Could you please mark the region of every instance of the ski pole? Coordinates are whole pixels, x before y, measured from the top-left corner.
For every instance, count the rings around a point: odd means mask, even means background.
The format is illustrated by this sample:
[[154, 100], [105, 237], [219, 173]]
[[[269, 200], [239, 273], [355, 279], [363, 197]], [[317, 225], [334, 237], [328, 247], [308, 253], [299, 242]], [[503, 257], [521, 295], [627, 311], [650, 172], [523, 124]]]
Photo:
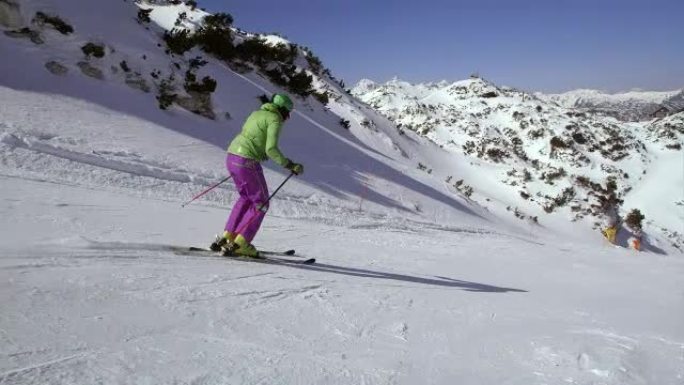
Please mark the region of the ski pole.
[[195, 196], [189, 201], [185, 203], [181, 206], [183, 208], [194, 201], [207, 193], [217, 187], [231, 178], [230, 174], [229, 176], [225, 178], [219, 182], [204, 190]]
[[269, 202], [285, 184], [294, 174], [295, 176], [294, 172], [291, 172], [288, 176], [276, 189], [268, 198], [265, 202], [260, 205], [258, 209], [261, 211], [262, 208], [269, 203]]

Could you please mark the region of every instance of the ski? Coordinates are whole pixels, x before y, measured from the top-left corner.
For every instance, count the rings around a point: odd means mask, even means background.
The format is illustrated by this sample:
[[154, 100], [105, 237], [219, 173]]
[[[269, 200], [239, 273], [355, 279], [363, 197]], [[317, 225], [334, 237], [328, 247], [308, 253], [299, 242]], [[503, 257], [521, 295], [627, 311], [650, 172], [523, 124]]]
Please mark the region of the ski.
[[226, 256], [219, 252], [215, 252], [207, 248], [192, 247], [177, 251], [198, 252], [205, 253], [243, 261], [267, 263], [299, 264], [310, 265], [316, 262], [315, 258], [302, 259], [296, 260], [298, 259], [280, 258], [279, 256], [303, 257], [295, 255], [295, 250], [277, 251], [259, 251], [260, 257], [256, 258], [246, 257], [237, 255], [231, 256]]
[[[296, 255], [296, 251], [293, 249], [288, 249], [290, 250], [281, 251], [259, 250], [259, 253], [263, 255], [271, 255], [276, 256], [280, 255], [287, 256], [291, 256], [300, 257]], [[189, 251], [203, 251], [212, 252], [210, 249], [197, 247], [189, 247]]]

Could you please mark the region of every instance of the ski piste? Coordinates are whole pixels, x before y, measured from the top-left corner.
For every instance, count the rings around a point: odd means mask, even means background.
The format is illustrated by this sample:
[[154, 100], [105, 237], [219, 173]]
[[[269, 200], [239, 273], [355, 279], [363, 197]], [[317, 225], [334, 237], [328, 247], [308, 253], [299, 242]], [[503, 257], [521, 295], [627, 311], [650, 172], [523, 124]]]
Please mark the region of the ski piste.
[[283, 251], [259, 251], [260, 257], [257, 258], [245, 257], [237, 255], [233, 256], [226, 256], [219, 252], [215, 252], [207, 248], [190, 246], [186, 248], [176, 248], [177, 251], [182, 252], [186, 252], [190, 254], [195, 253], [207, 254], [208, 255], [225, 257], [243, 261], [268, 263], [270, 262], [288, 264], [301, 264], [308, 265], [316, 263], [316, 258], [300, 259], [280, 258], [279, 256], [303, 257], [296, 255], [294, 249], [291, 249]]

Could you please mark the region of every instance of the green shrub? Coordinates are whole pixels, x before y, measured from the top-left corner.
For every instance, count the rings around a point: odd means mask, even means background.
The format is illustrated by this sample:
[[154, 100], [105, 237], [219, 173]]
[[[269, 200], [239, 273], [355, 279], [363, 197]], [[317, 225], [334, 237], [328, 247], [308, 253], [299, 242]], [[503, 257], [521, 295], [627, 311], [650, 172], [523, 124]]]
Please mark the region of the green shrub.
[[339, 122], [342, 127], [348, 130], [349, 129], [351, 125], [350, 121], [343, 118], [341, 118]]
[[257, 97], [257, 98], [261, 103], [262, 104], [268, 103], [272, 100], [265, 94], [263, 94]]
[[508, 154], [504, 151], [498, 148], [489, 148], [486, 152], [487, 155], [492, 161], [497, 162], [501, 162], [504, 158], [508, 156]]
[[318, 101], [324, 105], [327, 105], [329, 102], [329, 96], [327, 92], [313, 92], [312, 94]]
[[189, 60], [189, 67], [192, 69], [199, 69], [209, 63], [200, 56], [198, 56]]
[[140, 8], [137, 14], [137, 18], [138, 22], [142, 24], [146, 23], [150, 23], [151, 21], [150, 15], [152, 11], [152, 9], [144, 9]]
[[271, 81], [275, 84], [283, 87], [287, 85], [288, 84], [288, 80], [284, 77], [282, 71], [277, 67], [272, 69], [264, 71], [264, 72]]
[[[307, 50], [307, 54], [305, 57], [308, 63], [311, 70], [315, 73], [319, 75], [321, 75], [321, 70], [322, 72], [323, 66], [322, 61], [309, 50]], [[344, 85], [342, 85], [342, 88], [344, 88]]]
[[555, 136], [551, 138], [550, 143], [552, 149], [560, 148], [563, 149], [568, 147], [568, 146], [560, 137], [556, 136]]
[[172, 75], [168, 79], [164, 79], [160, 82], [159, 87], [159, 93], [157, 97], [160, 109], [165, 110], [173, 104], [177, 98], [177, 94], [174, 93], [175, 89], [173, 82], [174, 80]]
[[48, 24], [52, 26], [59, 32], [64, 35], [67, 35], [74, 32], [73, 27], [67, 23], [58, 16], [48, 15], [42, 12], [37, 12], [35, 16], [33, 21], [40, 24]]
[[194, 81], [194, 74], [193, 76], [193, 81], [186, 81], [185, 86], [185, 90], [189, 92], [206, 93], [212, 93], [216, 90], [217, 86], [216, 80], [208, 76], [204, 77], [201, 82]]
[[294, 45], [289, 47], [281, 43], [274, 45], [270, 45], [264, 40], [260, 38], [252, 38], [247, 40], [235, 47], [237, 56], [242, 60], [251, 62], [255, 64], [263, 70], [270, 62], [275, 62], [283, 64], [292, 64], [297, 54], [296, 48], [293, 49]]
[[185, 12], [183, 12], [179, 14], [174, 24], [177, 27], [181, 26], [184, 20], [185, 21], [187, 18], [187, 13]]
[[587, 143], [587, 139], [580, 133], [574, 133], [572, 136], [573, 140], [577, 143], [579, 144], [583, 144]]
[[104, 46], [96, 44], [90, 42], [81, 47], [81, 49], [86, 56], [87, 57], [93, 56], [97, 58], [101, 58], [105, 56]]
[[304, 97], [309, 96], [312, 92], [312, 86], [313, 78], [304, 71], [302, 71], [291, 73], [289, 77], [289, 81], [287, 85], [289, 91], [297, 95]]
[[642, 222], [645, 217], [638, 209], [633, 209], [627, 216], [625, 219], [625, 224], [632, 229], [637, 230], [643, 229], [642, 228]]
[[196, 40], [189, 30], [185, 29], [174, 29], [170, 31], [165, 31], [163, 38], [166, 44], [169, 51], [175, 54], [182, 55], [189, 50], [193, 48], [196, 44]]
[[214, 15], [209, 15], [204, 18], [203, 24], [196, 33], [195, 38], [198, 45], [206, 52], [214, 55], [221, 60], [230, 60], [234, 58], [236, 54], [232, 38], [232, 33], [230, 28], [233, 21], [232, 16], [226, 13], [219, 13]]

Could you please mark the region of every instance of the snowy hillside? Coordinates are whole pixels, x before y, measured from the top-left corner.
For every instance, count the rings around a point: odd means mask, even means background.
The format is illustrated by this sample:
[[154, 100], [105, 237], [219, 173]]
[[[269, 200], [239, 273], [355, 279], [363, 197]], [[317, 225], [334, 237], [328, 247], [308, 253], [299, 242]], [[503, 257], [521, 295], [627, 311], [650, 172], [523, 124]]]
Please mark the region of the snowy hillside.
[[[630, 201], [636, 206], [623, 206], [624, 213], [635, 208], [645, 213], [652, 226], [651, 234], [668, 238], [678, 247], [684, 246], [680, 225], [684, 219], [679, 188], [681, 182], [682, 164], [672, 160], [681, 158], [681, 144], [684, 137], [684, 126], [679, 124], [681, 114], [647, 124], [626, 123], [594, 114], [563, 108], [522, 91], [499, 87], [482, 79], [475, 78], [458, 82], [413, 85], [397, 80], [380, 85], [367, 80], [361, 82], [352, 90], [353, 94], [396, 123], [404, 132], [417, 132], [450, 152], [463, 155], [467, 160], [459, 163], [456, 168], [473, 170], [468, 172], [479, 177], [464, 180], [474, 189], [474, 199], [486, 207], [490, 201], [504, 202], [513, 215], [523, 218], [533, 216], [543, 222], [547, 213], [557, 213], [573, 221], [582, 220], [594, 226], [599, 202], [611, 194], [609, 183], [616, 183], [617, 199], [626, 199], [632, 190], [642, 184], [649, 173], [664, 167], [671, 171], [672, 177], [659, 182], [659, 186], [667, 185], [672, 194]], [[464, 183], [461, 179], [446, 176], [447, 183]], [[426, 164], [428, 169], [442, 165]]]
[[[260, 383], [305, 384], [549, 384], [679, 384], [684, 378], [684, 306], [681, 301], [681, 219], [681, 163], [682, 113], [649, 123], [648, 127], [579, 115], [520, 91], [502, 89], [479, 79], [415, 87], [401, 82], [381, 86], [366, 81], [361, 102], [347, 93], [311, 51], [276, 35], [263, 36], [240, 30], [228, 15], [209, 15], [191, 2], [155, 1], [1, 0], [0, 9], [0, 239], [0, 384], [92, 383], [201, 384]], [[255, 244], [266, 251], [296, 248], [299, 255], [318, 259], [314, 265], [256, 263], [185, 251], [186, 246], [206, 246], [223, 225], [236, 193], [230, 181], [184, 209], [180, 204], [225, 176], [225, 147], [250, 112], [260, 106], [259, 96], [278, 91], [296, 95], [296, 110], [283, 129], [279, 144], [285, 155], [305, 165], [305, 174], [291, 179], [275, 197]], [[626, 208], [640, 207], [647, 217], [644, 253], [606, 244], [594, 229], [591, 208], [609, 176], [616, 180]], [[270, 162], [263, 165], [271, 191], [287, 177], [284, 170]], [[579, 176], [587, 176], [590, 183], [560, 204]]]
[[535, 95], [542, 99], [556, 103], [563, 107], [568, 108], [578, 109], [589, 112], [600, 113], [608, 115], [624, 121], [639, 121], [650, 120], [653, 114], [661, 108], [666, 101], [682, 91], [680, 90], [660, 92], [633, 91], [629, 92], [610, 94], [596, 90], [579, 89], [560, 94], [546, 94], [538, 93]]

